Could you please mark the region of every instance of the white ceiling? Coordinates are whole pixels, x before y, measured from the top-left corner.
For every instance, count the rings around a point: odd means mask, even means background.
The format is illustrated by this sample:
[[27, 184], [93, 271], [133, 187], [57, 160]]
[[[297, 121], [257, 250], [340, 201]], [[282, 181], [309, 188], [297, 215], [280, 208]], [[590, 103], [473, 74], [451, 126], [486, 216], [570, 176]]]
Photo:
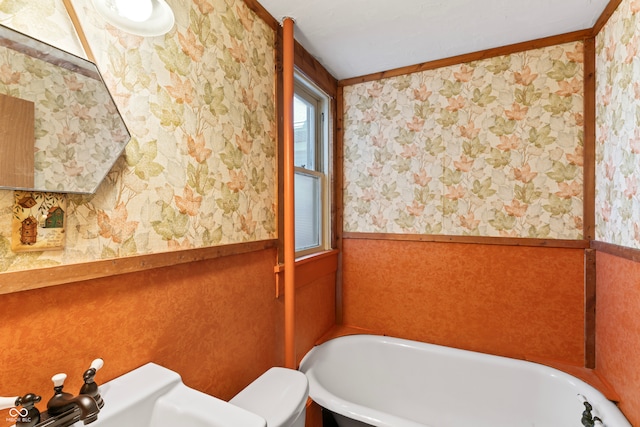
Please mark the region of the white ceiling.
[[592, 27], [610, 0], [258, 0], [279, 21], [288, 16], [295, 20], [295, 39], [325, 66], [332, 75], [340, 80], [425, 62], [570, 32]]

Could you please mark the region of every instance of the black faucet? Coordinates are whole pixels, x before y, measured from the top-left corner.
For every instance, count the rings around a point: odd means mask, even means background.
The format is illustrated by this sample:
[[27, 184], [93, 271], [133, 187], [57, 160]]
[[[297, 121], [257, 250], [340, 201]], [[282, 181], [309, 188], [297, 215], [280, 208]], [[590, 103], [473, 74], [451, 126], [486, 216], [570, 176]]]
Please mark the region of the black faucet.
[[98, 387], [94, 380], [95, 372], [102, 367], [103, 363], [101, 359], [96, 359], [85, 373], [83, 377], [85, 382], [77, 396], [63, 391], [64, 382], [68, 376], [63, 373], [54, 375], [52, 379], [54, 386], [54, 394], [47, 403], [47, 410], [41, 414], [35, 406], [42, 398], [31, 393], [16, 399], [15, 405], [24, 407], [16, 412], [20, 415], [16, 419], [15, 427], [68, 427], [81, 419], [85, 425], [97, 420], [100, 409], [104, 404], [103, 400], [99, 393]]
[[102, 367], [104, 363], [102, 359], [95, 359], [92, 363], [89, 369], [83, 374], [84, 384], [80, 389], [79, 394], [92, 396], [100, 409], [103, 407], [104, 403], [99, 391], [98, 385], [95, 383], [94, 378], [98, 370]]
[[17, 412], [16, 425], [27, 426], [35, 426], [40, 420], [40, 412], [35, 406], [35, 404], [41, 401], [41, 397], [32, 393], [29, 393], [21, 397], [18, 397], [15, 401], [15, 406], [21, 406], [24, 408]]
[[89, 424], [97, 419], [99, 411], [98, 405], [93, 397], [86, 394], [80, 394], [76, 396], [63, 391], [64, 383], [66, 379], [66, 374], [58, 374], [51, 377], [54, 384], [54, 396], [47, 402], [47, 411], [48, 415], [62, 419], [72, 416], [73, 420], [68, 424], [61, 422], [57, 424], [51, 424], [51, 427], [65, 427], [79, 420], [83, 420], [85, 424]]

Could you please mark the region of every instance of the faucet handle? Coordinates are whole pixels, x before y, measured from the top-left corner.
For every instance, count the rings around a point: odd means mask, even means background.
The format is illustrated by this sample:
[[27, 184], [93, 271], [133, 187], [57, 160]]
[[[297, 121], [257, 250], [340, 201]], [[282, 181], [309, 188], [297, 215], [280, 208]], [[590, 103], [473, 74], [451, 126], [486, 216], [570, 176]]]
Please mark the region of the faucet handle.
[[33, 408], [35, 405], [41, 401], [41, 396], [37, 395], [33, 393], [29, 393], [21, 397], [18, 397], [15, 402], [17, 406], [18, 405], [25, 407], [23, 408], [29, 409]]
[[96, 358], [98, 359], [93, 360], [91, 366], [89, 367], [96, 369], [96, 371], [102, 368], [104, 364], [104, 360], [100, 358]]
[[103, 359], [99, 358], [93, 360], [90, 366], [90, 369], [94, 369], [96, 372], [103, 367], [104, 363]]
[[52, 376], [51, 380], [52, 380], [54, 385], [54, 389], [59, 389], [57, 388], [61, 389], [55, 391], [60, 391], [64, 385], [64, 381], [66, 380], [67, 376], [67, 374], [63, 373], [59, 373], [53, 376]]
[[84, 384], [81, 388], [79, 394], [86, 394], [94, 398], [99, 408], [103, 408], [104, 402], [100, 394], [98, 386], [95, 382], [94, 378], [97, 372], [104, 364], [104, 360], [99, 358], [94, 360], [91, 364], [89, 369], [83, 374]]
[[17, 406], [16, 402], [19, 397], [20, 396], [16, 396], [12, 397], [0, 397], [0, 410], [9, 409]]
[[88, 369], [84, 372], [83, 377], [85, 384], [89, 384], [94, 382], [94, 378], [98, 370], [102, 368], [104, 364], [104, 360], [99, 358], [94, 360], [93, 361]]
[[[10, 409], [9, 414], [16, 422], [15, 426], [36, 426], [40, 421], [40, 411], [34, 405], [41, 401], [41, 397], [33, 393], [29, 393], [21, 397], [0, 397], [0, 409]], [[21, 409], [17, 409], [18, 405], [23, 407]]]

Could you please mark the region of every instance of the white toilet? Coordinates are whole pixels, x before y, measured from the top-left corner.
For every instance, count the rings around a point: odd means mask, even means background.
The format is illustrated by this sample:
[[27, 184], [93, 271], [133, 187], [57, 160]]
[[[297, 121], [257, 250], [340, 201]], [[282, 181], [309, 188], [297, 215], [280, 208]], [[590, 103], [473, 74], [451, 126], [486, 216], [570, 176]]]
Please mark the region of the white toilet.
[[307, 377], [301, 372], [296, 370], [278, 367], [273, 367], [263, 374], [229, 401], [233, 405], [238, 406], [262, 417], [267, 421], [267, 427], [305, 427], [306, 408], [309, 387]]

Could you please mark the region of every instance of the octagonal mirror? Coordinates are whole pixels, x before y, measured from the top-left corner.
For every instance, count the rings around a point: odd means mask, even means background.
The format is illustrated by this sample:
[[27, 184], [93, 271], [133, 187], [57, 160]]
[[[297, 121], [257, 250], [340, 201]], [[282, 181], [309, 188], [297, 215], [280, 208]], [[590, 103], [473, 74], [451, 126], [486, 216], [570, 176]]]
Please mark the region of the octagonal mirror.
[[36, 191], [88, 194], [94, 192], [123, 151], [130, 138], [127, 128], [95, 64], [13, 30], [0, 25], [0, 188]]

